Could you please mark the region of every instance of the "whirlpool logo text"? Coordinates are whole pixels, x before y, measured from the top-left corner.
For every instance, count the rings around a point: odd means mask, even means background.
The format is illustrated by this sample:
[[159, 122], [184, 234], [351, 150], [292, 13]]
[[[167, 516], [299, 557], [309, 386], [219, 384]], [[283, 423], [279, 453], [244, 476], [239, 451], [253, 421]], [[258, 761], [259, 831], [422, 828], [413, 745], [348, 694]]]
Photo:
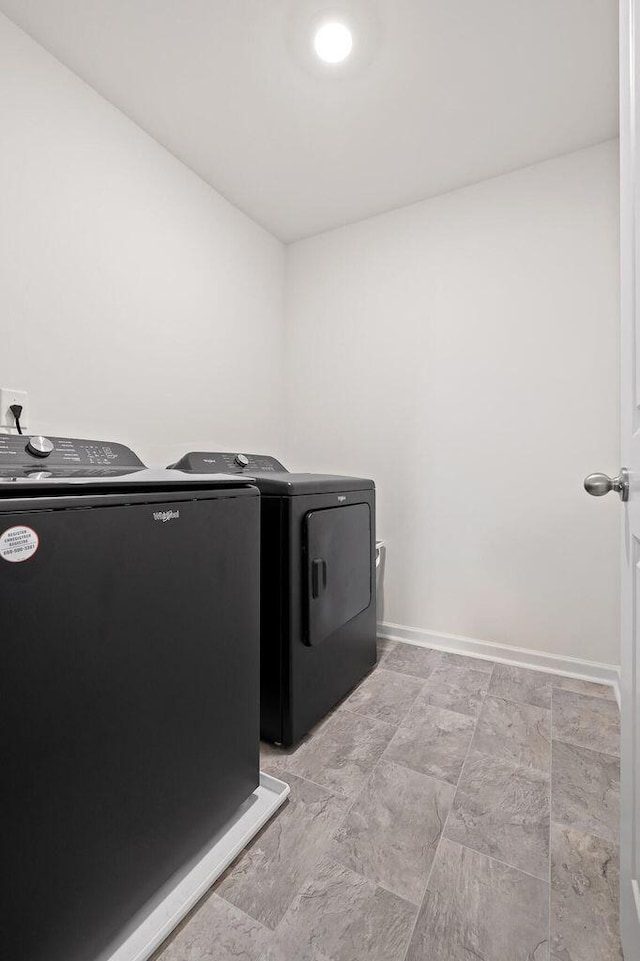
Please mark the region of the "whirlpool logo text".
[[165, 511], [159, 511], [153, 513], [153, 519], [164, 523], [172, 520], [179, 519], [180, 514], [179, 510], [174, 511], [170, 510]]

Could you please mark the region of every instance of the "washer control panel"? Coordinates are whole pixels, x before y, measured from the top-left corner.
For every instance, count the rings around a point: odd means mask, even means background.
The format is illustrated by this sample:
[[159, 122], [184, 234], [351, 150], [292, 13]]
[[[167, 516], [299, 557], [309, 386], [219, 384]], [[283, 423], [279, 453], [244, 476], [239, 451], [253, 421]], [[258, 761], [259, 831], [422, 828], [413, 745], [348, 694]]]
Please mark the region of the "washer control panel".
[[128, 448], [121, 444], [74, 438], [0, 434], [0, 476], [17, 475], [34, 477], [53, 476], [76, 476], [111, 475], [144, 468], [142, 461]]
[[259, 454], [249, 454], [242, 452], [192, 452], [187, 454], [172, 466], [175, 468], [197, 473], [238, 473], [257, 474], [286, 472], [286, 468], [272, 456]]

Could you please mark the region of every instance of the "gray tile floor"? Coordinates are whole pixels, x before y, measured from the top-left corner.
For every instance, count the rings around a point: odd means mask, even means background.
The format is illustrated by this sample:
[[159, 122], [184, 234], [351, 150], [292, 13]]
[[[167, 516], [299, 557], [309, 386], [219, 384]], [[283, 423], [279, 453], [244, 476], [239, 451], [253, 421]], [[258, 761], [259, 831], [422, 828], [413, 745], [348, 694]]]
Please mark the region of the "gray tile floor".
[[621, 961], [618, 925], [619, 716], [610, 687], [391, 642], [382, 642], [378, 666], [346, 700], [293, 751], [264, 746], [262, 768], [290, 782], [291, 798], [156, 956], [163, 961], [529, 961]]

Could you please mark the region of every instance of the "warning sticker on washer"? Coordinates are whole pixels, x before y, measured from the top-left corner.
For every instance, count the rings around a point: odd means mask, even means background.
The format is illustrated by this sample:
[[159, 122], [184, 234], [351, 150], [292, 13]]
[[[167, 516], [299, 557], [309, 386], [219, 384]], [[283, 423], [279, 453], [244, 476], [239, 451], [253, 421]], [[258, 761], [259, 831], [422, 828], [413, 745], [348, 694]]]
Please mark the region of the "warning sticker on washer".
[[3, 532], [0, 536], [0, 558], [8, 562], [16, 563], [28, 560], [35, 554], [39, 546], [39, 538], [34, 530], [26, 526], [13, 526]]

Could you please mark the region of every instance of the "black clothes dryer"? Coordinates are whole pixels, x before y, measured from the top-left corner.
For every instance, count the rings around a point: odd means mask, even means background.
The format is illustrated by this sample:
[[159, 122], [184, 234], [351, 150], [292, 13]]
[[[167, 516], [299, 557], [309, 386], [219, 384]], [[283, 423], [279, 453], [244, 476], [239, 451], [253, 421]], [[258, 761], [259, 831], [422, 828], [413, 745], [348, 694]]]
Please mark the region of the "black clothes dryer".
[[339, 476], [289, 473], [276, 459], [268, 455], [191, 452], [175, 464], [175, 468], [200, 474], [209, 471], [249, 475], [261, 493], [261, 737], [287, 747], [299, 741], [376, 663], [375, 536], [375, 486], [372, 480]]
[[118, 444], [75, 439], [1, 435], [0, 444], [0, 745], [3, 873], [7, 879], [2, 956], [17, 961], [88, 961], [109, 952], [139, 911], [204, 848], [257, 787], [259, 780], [259, 492], [238, 475], [196, 477], [163, 470], [147, 470], [132, 451]]

